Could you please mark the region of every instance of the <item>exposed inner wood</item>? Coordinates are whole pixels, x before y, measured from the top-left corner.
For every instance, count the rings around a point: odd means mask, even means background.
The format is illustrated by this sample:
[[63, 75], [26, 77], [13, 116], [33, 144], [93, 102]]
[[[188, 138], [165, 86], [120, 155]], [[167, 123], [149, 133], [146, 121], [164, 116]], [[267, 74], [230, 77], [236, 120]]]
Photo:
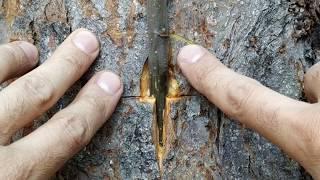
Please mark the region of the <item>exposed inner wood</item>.
[[19, 14], [20, 6], [20, 0], [4, 0], [3, 4], [4, 12], [5, 10], [6, 19], [8, 24], [12, 24], [15, 17]]

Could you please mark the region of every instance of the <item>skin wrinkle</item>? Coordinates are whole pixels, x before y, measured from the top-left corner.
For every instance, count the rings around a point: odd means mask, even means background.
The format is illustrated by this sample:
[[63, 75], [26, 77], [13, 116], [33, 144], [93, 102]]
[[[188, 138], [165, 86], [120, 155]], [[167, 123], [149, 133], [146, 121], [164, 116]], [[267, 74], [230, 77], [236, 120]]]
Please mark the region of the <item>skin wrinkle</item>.
[[22, 42], [13, 42], [8, 44], [0, 46], [0, 54], [2, 54], [1, 62], [0, 63], [2, 67], [0, 77], [0, 82], [2, 82], [9, 79], [22, 74], [24, 73], [38, 62], [38, 59], [34, 59], [33, 61], [29, 60], [26, 54], [23, 50], [19, 45]]
[[[280, 113], [285, 111], [285, 108], [282, 107], [278, 105], [274, 107], [267, 102], [265, 102], [259, 106], [259, 111], [257, 111], [257, 117], [256, 115], [257, 122], [261, 122], [260, 125], [259, 125], [262, 130], [265, 129], [264, 131], [269, 131], [273, 133], [274, 134], [278, 134], [276, 135], [281, 136], [281, 132], [286, 131], [287, 131], [287, 128], [283, 128], [290, 122], [283, 121], [281, 126], [280, 115]], [[276, 139], [275, 138], [275, 143], [279, 144], [278, 140]], [[281, 117], [283, 118], [286, 116], [282, 115]]]
[[[72, 77], [79, 76], [80, 72], [81, 72], [85, 71], [87, 66], [88, 66], [88, 63], [92, 63], [89, 60], [89, 58], [82, 58], [76, 55], [68, 55], [70, 56], [62, 57], [57, 57], [53, 58], [51, 62], [47, 62], [51, 64], [58, 62], [59, 62], [59, 67], [67, 73], [66, 75], [70, 77]], [[79, 59], [83, 59], [81, 61], [81, 63]], [[69, 67], [74, 67], [72, 68]]]
[[74, 71], [74, 74], [77, 74], [78, 71], [84, 71], [86, 66], [87, 65], [85, 65], [89, 58], [84, 58], [83, 61], [79, 61], [80, 56], [79, 58], [78, 56], [80, 55], [68, 55], [63, 57], [58, 57], [54, 60], [56, 61], [60, 61], [65, 63], [67, 64], [62, 67], [74, 67], [73, 71], [70, 71], [73, 73], [71, 74], [72, 76]]
[[[20, 53], [17, 53], [17, 52], [14, 47], [13, 47], [9, 45], [5, 45], [4, 48], [4, 50], [7, 54], [7, 58], [5, 59], [9, 58], [7, 59], [11, 58], [18, 62], [20, 61], [20, 63], [22, 59]], [[9, 68], [12, 63], [11, 61], [7, 61], [5, 63], [7, 64], [7, 68], [8, 66]], [[10, 73], [8, 70], [7, 74]], [[19, 49], [18, 52], [20, 52]]]
[[[0, 131], [2, 136], [1, 139], [3, 139], [0, 143], [1, 144], [6, 144], [9, 139], [15, 131], [16, 127], [16, 122], [12, 123], [11, 119], [20, 119], [22, 118], [18, 115], [21, 114], [25, 114], [25, 101], [23, 98], [2, 96], [2, 92], [0, 96], [0, 101], [2, 102], [0, 106], [0, 119], [5, 119], [9, 121], [0, 121]], [[20, 104], [21, 106], [22, 107], [12, 106], [12, 104], [13, 104]], [[9, 103], [9, 102], [13, 102], [14, 103]], [[12, 112], [13, 113], [8, 113], [8, 112]]]
[[255, 93], [255, 89], [251, 84], [243, 83], [238, 83], [244, 80], [240, 79], [234, 77], [228, 81], [226, 89], [227, 89], [227, 102], [229, 101], [231, 105], [228, 107], [231, 107], [232, 111], [230, 115], [233, 117], [237, 117], [241, 119], [245, 118], [243, 114], [245, 114], [246, 108], [247, 107], [249, 107], [248, 103], [250, 99], [254, 94]]
[[[12, 48], [12, 44], [9, 49], [10, 49], [11, 52], [12, 50], [12, 54], [15, 55], [15, 63], [14, 61], [15, 65], [13, 66], [18, 67], [20, 67], [24, 65], [28, 65], [31, 66], [31, 64], [29, 60], [27, 60], [28, 58], [26, 54], [21, 47], [18, 46], [17, 48], [13, 47]], [[23, 72], [18, 72], [22, 70], [23, 69], [17, 69], [16, 72], [13, 73], [18, 74]], [[18, 51], [20, 53], [17, 53], [17, 49]], [[24, 62], [29, 62], [27, 63]]]
[[106, 114], [105, 109], [109, 109], [107, 108], [105, 103], [101, 102], [101, 98], [100, 100], [99, 97], [90, 95], [83, 95], [82, 98], [77, 101], [77, 103], [82, 103], [91, 111], [98, 110], [99, 112], [103, 112], [103, 114]]
[[[8, 165], [6, 169], [4, 171], [0, 171], [1, 176], [2, 176], [6, 177], [4, 178], [10, 180], [19, 179], [27, 179], [31, 177], [32, 175], [32, 170], [35, 169], [35, 165], [33, 159], [31, 162], [27, 157], [26, 159], [25, 154], [21, 153], [15, 149], [6, 147], [2, 147], [3, 151], [5, 152], [1, 152], [1, 160], [3, 160], [4, 164]], [[8, 155], [4, 157], [3, 156], [4, 154]]]
[[[222, 78], [226, 78], [228, 77], [221, 76], [222, 73], [219, 75], [217, 71], [215, 70], [219, 67], [217, 66], [210, 68], [200, 76], [199, 77], [199, 82], [201, 82], [202, 91], [206, 91], [210, 90], [211, 91], [215, 91], [218, 87], [219, 86], [218, 83], [219, 82], [218, 79]], [[214, 82], [214, 85], [211, 84], [209, 88], [208, 86], [208, 82]], [[213, 76], [215, 79], [212, 78]], [[205, 78], [200, 78], [203, 77]], [[224, 71], [220, 71], [222, 72]], [[209, 78], [210, 76], [211, 78]]]
[[89, 126], [87, 121], [86, 118], [82, 117], [79, 117], [75, 115], [69, 113], [65, 115], [64, 116], [64, 117], [60, 119], [56, 119], [56, 121], [60, 121], [61, 127], [62, 128], [63, 128], [65, 133], [65, 137], [71, 141], [70, 145], [70, 149], [74, 149], [74, 151], [77, 151], [79, 147], [82, 147], [87, 144], [88, 140], [89, 129], [88, 128]]
[[[200, 73], [199, 72], [199, 76], [197, 76], [199, 81], [197, 82], [202, 83], [198, 87], [202, 88], [203, 91], [207, 90], [206, 86], [207, 82], [211, 82], [209, 81], [209, 77], [216, 77], [213, 75], [218, 73], [216, 71], [220, 66], [221, 68], [221, 64], [217, 63], [216, 65], [212, 66], [206, 66], [208, 67], [204, 70], [202, 69], [198, 69]], [[207, 55], [206, 55], [204, 56], [209, 56]]]
[[298, 160], [303, 166], [309, 170], [309, 171], [314, 177], [315, 178], [318, 172], [319, 172], [318, 169], [312, 173], [312, 169], [315, 167], [319, 167], [320, 163], [319, 162], [320, 158], [318, 148], [319, 150], [319, 148], [315, 146], [319, 146], [319, 140], [316, 142], [312, 142], [312, 138], [310, 139], [309, 133], [304, 131], [303, 129], [301, 132], [302, 127], [306, 127], [303, 125], [303, 126], [296, 129], [300, 129], [299, 130], [297, 134], [297, 138], [294, 140], [298, 142], [299, 153], [296, 152], [296, 156], [300, 156], [300, 158]]
[[24, 89], [26, 95], [25, 97], [31, 100], [33, 100], [32, 105], [37, 108], [41, 108], [45, 107], [45, 109], [53, 102], [56, 96], [55, 93], [56, 91], [54, 87], [50, 81], [43, 73], [43, 76], [41, 72], [37, 74], [29, 75], [24, 78], [21, 84], [23, 90]]
[[306, 143], [305, 147], [309, 147], [308, 150], [311, 155], [319, 153], [320, 147], [320, 139], [318, 138], [320, 126], [320, 120], [319, 122], [320, 113], [317, 111], [313, 111], [315, 112], [310, 113], [306, 121], [303, 122], [298, 130], [298, 134], [301, 134], [302, 139], [303, 140], [301, 141]]
[[[36, 152], [32, 149], [27, 149], [31, 152], [28, 153], [33, 155], [30, 155], [30, 161], [31, 159], [34, 163], [34, 169], [33, 167], [34, 173], [32, 174], [37, 174], [43, 172], [43, 173], [48, 172], [50, 172], [51, 169], [56, 168], [54, 165], [58, 165], [57, 167], [62, 167], [60, 166], [59, 165], [63, 165], [67, 160], [68, 158], [63, 154], [59, 152], [56, 148], [52, 149], [51, 150], [49, 146], [48, 145], [47, 150], [38, 152]], [[48, 131], [46, 135], [47, 138], [57, 138], [57, 139], [61, 137], [61, 134], [56, 134], [56, 132], [52, 131]], [[52, 163], [46, 163], [44, 164], [42, 163], [43, 159], [50, 159], [50, 162]], [[68, 153], [73, 153], [73, 150], [72, 152], [70, 147], [70, 152]], [[35, 153], [39, 153], [40, 154], [35, 154]], [[42, 164], [40, 167], [39, 164]], [[22, 150], [19, 151], [22, 152]]]
[[[268, 102], [264, 102], [266, 103], [261, 104], [263, 103], [260, 104], [258, 109], [259, 109], [256, 114], [256, 118], [258, 122], [262, 122], [260, 126], [265, 127], [265, 125], [269, 125], [265, 128], [269, 128], [272, 131], [276, 133], [279, 131], [279, 121], [278, 119], [279, 115], [278, 115], [280, 111], [281, 107], [277, 107], [271, 110], [266, 110], [266, 109], [268, 106]], [[270, 113], [271, 111], [271, 115], [269, 115]]]

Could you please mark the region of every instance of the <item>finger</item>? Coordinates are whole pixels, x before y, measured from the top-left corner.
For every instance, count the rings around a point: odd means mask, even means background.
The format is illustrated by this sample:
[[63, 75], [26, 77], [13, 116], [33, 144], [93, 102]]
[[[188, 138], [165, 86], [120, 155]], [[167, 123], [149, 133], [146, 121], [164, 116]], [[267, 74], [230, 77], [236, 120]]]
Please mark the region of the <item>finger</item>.
[[[13, 144], [8, 147], [15, 149], [14, 150], [28, 155], [28, 159], [33, 162], [27, 166], [34, 167], [34, 173], [51, 174], [55, 172], [70, 158], [88, 143], [96, 132], [111, 115], [114, 110], [123, 90], [119, 77], [109, 72], [105, 72], [99, 74], [92, 79], [79, 94], [71, 105], [54, 116], [54, 117], [41, 127], [29, 135]], [[40, 177], [40, 179], [44, 179], [48, 177]]]
[[320, 97], [320, 63], [317, 63], [317, 64], [310, 68], [305, 75], [304, 80], [304, 91], [306, 96], [309, 101], [309, 102], [314, 103], [318, 102]]
[[14, 42], [3, 45], [0, 46], [0, 83], [9, 79], [22, 75], [31, 69], [37, 64], [38, 60], [38, 52], [37, 48], [33, 45], [27, 42], [21, 41], [16, 41], [18, 42]]
[[224, 66], [219, 60], [202, 47], [194, 45], [190, 45], [182, 49], [178, 57], [178, 63], [184, 74], [190, 82], [199, 92], [203, 94], [223, 111], [227, 114], [235, 118], [249, 127], [254, 129], [273, 142], [290, 151], [289, 153], [296, 149], [297, 144], [291, 140], [296, 133], [291, 127], [293, 127], [301, 116], [301, 111], [308, 108], [309, 104], [293, 100], [269, 89], [254, 80], [238, 74]]
[[80, 78], [92, 63], [98, 54], [99, 50], [99, 44], [95, 36], [86, 30], [80, 29], [69, 36], [49, 59], [42, 65], [14, 82], [0, 93], [0, 133], [1, 137], [0, 142], [5, 143], [10, 137], [17, 130], [29, 123], [48, 109], [64, 94], [66, 90]]

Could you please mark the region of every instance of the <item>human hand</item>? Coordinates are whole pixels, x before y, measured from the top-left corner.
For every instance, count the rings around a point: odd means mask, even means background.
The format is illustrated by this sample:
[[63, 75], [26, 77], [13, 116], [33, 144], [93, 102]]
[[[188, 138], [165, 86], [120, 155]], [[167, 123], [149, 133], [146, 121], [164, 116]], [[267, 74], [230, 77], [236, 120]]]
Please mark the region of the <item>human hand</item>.
[[95, 36], [86, 30], [80, 29], [71, 34], [45, 63], [28, 73], [27, 72], [37, 64], [38, 55], [36, 47], [26, 42], [15, 42], [0, 46], [0, 82], [25, 74], [0, 92], [0, 166], [5, 167], [0, 169], [1, 179], [47, 179], [52, 175], [70, 158], [89, 142], [92, 137], [110, 116], [114, 110], [123, 90], [122, 85], [118, 76], [110, 72], [101, 72], [95, 75], [80, 92], [71, 104], [66, 108], [54, 116], [45, 124], [27, 136], [9, 145], [12, 135], [46, 111], [57, 102], [60, 97], [65, 93], [67, 89], [79, 79], [89, 67], [99, 53], [99, 44]]
[[281, 148], [292, 157], [296, 160], [316, 179], [320, 179], [320, 106], [318, 103], [320, 96], [320, 63], [314, 66], [306, 73], [304, 81], [305, 93], [309, 101], [316, 104], [311, 104], [295, 100], [282, 95], [263, 86], [258, 82], [254, 80], [236, 73], [225, 66], [213, 55], [209, 53], [206, 49], [196, 45], [191, 45], [183, 48], [178, 55], [178, 63], [183, 73], [194, 87], [227, 114], [249, 127], [255, 130]]

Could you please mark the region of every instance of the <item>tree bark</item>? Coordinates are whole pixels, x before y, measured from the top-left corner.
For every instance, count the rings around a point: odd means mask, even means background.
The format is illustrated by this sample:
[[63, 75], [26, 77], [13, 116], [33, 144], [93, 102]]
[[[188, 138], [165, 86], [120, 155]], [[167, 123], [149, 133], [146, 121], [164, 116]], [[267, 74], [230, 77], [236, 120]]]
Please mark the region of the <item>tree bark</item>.
[[[176, 64], [176, 59], [179, 49], [186, 44], [199, 43], [213, 52], [227, 66], [242, 74], [258, 80], [266, 86], [295, 99], [304, 100], [303, 89], [303, 75], [308, 68], [320, 60], [320, 46], [319, 1], [313, 0], [170, 0], [168, 4], [168, 18], [170, 30], [168, 35], [170, 46], [168, 93], [163, 124], [163, 147], [159, 143], [159, 130], [156, 122], [155, 99], [150, 96], [147, 60], [152, 42], [148, 35], [147, 1], [141, 0], [0, 0], [0, 43], [18, 40], [27, 40], [39, 47], [41, 64], [45, 61], [62, 41], [74, 30], [82, 27], [93, 31], [98, 37], [101, 43], [101, 52], [95, 63], [81, 80], [77, 82], [53, 108], [30, 127], [25, 127], [14, 139], [18, 139], [47, 121], [55, 113], [68, 105], [88, 79], [96, 72], [102, 70], [110, 70], [121, 75], [124, 85], [124, 93], [120, 104], [114, 115], [97, 134], [89, 145], [62, 168], [54, 179], [266, 179], [305, 179], [310, 178], [299, 164], [289, 158], [278, 148], [256, 133], [242, 126], [225, 115], [200, 95], [189, 85]], [[234, 89], [235, 95], [238, 89]]]

